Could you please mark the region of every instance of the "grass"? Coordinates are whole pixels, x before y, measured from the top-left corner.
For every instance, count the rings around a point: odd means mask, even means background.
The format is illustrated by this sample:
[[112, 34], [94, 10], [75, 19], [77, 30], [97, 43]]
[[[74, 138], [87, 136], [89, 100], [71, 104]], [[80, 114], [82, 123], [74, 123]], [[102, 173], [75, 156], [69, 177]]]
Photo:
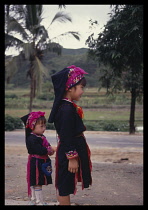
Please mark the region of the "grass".
[[[86, 110], [88, 109], [84, 110], [84, 119], [89, 120], [129, 120], [129, 117], [130, 111], [125, 109], [120, 110], [116, 110], [98, 109], [97, 111], [95, 110]], [[142, 119], [142, 115], [141, 110], [136, 110], [138, 111], [135, 113], [137, 121], [139, 119]]]
[[[106, 94], [105, 90], [103, 88], [99, 93], [97, 89], [98, 88], [86, 88], [84, 95], [78, 103], [78, 105], [82, 106], [84, 110], [84, 120], [95, 120], [99, 121], [104, 120], [110, 120], [129, 121], [130, 109], [130, 94], [128, 91], [127, 93], [121, 92], [115, 95], [111, 96], [111, 95], [107, 97]], [[29, 112], [28, 109], [29, 99], [28, 94], [29, 96], [29, 89], [14, 88], [16, 89], [6, 90], [5, 91], [5, 95], [8, 96], [5, 100], [5, 114], [8, 114], [14, 117], [21, 117]], [[36, 98], [33, 102], [33, 110], [31, 111], [45, 111], [46, 113], [46, 119], [48, 119], [53, 102], [53, 100], [43, 100]], [[143, 121], [143, 108], [141, 103], [137, 103], [136, 105], [135, 120], [142, 125]], [[16, 98], [11, 98], [12, 94], [16, 96]]]
[[[93, 120], [100, 121], [107, 120], [112, 121], [116, 120], [123, 121], [129, 121], [129, 110], [123, 110], [123, 109], [119, 111], [117, 110], [102, 110], [100, 109], [96, 110], [92, 110], [84, 109], [84, 120]], [[5, 109], [5, 114], [12, 115], [10, 116], [17, 117], [21, 117], [29, 113], [27, 109]], [[138, 125], [142, 125], [143, 121], [143, 118], [141, 110], [137, 110], [135, 114], [135, 120], [137, 121]], [[51, 110], [49, 109], [34, 109], [31, 111], [43, 111], [47, 114], [45, 114], [46, 119], [48, 119], [49, 115]]]

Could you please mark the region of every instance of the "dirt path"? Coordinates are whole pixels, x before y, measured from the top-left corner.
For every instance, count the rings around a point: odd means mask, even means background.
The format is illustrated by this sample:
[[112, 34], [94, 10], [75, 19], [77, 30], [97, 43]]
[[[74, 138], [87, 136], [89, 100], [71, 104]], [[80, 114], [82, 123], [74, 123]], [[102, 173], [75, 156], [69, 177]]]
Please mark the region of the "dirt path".
[[[71, 202], [80, 205], [143, 205], [143, 150], [135, 148], [125, 149], [115, 148], [117, 149], [109, 148], [102, 148], [98, 149], [92, 148], [91, 150], [92, 154], [91, 158], [93, 163], [93, 172], [92, 170], [93, 183], [91, 187], [82, 191], [80, 183], [78, 185], [78, 191], [76, 195], [71, 195]], [[20, 146], [6, 145], [5, 148], [5, 205], [27, 205], [28, 200], [27, 193], [26, 176], [26, 172], [27, 152], [25, 146]], [[55, 176], [53, 171], [53, 184], [49, 186], [44, 186], [43, 191], [44, 197], [46, 202], [53, 204], [52, 203], [56, 202], [56, 193], [54, 185], [54, 178]], [[54, 164], [54, 156], [52, 156], [53, 166]]]

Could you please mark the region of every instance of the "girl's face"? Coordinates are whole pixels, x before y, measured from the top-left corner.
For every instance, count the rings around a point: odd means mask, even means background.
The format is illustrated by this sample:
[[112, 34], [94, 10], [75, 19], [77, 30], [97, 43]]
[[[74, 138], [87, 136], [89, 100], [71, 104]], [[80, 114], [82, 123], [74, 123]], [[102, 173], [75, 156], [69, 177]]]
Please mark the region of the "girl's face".
[[34, 133], [38, 135], [42, 135], [45, 131], [46, 127], [46, 124], [40, 123], [38, 124], [36, 124], [34, 129], [33, 132]]
[[74, 88], [73, 86], [69, 91], [70, 91], [71, 100], [74, 100], [79, 101], [81, 97], [84, 92], [84, 86], [80, 84], [78, 86], [77, 84]]

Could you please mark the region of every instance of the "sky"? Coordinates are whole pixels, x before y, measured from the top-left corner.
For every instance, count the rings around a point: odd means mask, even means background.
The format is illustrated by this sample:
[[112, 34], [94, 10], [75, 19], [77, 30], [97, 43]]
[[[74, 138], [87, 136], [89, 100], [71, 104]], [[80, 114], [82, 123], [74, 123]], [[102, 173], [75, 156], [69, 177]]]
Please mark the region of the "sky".
[[[111, 10], [110, 5], [64, 5], [66, 6], [65, 10], [64, 8], [60, 9], [58, 5], [43, 5], [43, 18], [42, 24], [49, 28], [49, 30], [48, 30], [50, 38], [57, 37], [57, 38], [53, 40], [57, 42], [60, 44], [65, 48], [71, 48], [75, 49], [84, 47], [88, 47], [85, 43], [89, 35], [95, 32], [96, 35], [101, 32], [102, 29], [109, 19], [109, 14], [108, 14]], [[57, 21], [55, 22], [50, 25], [51, 22], [54, 16], [58, 11], [63, 11], [63, 12], [68, 14], [72, 18], [72, 22], [61, 23]], [[68, 31], [72, 31], [79, 32], [80, 36], [80, 41], [76, 40], [73, 36], [63, 36], [61, 37], [57, 35], [67, 32]], [[90, 25], [89, 20], [92, 19], [93, 21], [97, 20], [99, 25], [95, 28], [90, 29]]]
[[[49, 38], [53, 41], [58, 43], [64, 47], [64, 48], [75, 49], [82, 48], [86, 48], [88, 47], [85, 43], [90, 34], [95, 33], [95, 37], [103, 30], [103, 26], [106, 24], [109, 19], [109, 13], [111, 12], [111, 8], [110, 5], [90, 5], [92, 4], [86, 5], [77, 5], [73, 4], [75, 5], [64, 5], [67, 7], [63, 7], [60, 9], [58, 5], [43, 5], [43, 9], [42, 20], [41, 25], [44, 25], [47, 30], [48, 27], [48, 30]], [[72, 22], [60, 23], [62, 22], [56, 21], [51, 24], [51, 22], [55, 15], [55, 14], [60, 11], [61, 11], [67, 14], [72, 18]], [[67, 32], [70, 31], [79, 32], [80, 36], [80, 41], [76, 40], [72, 35], [63, 36], [59, 36], [59, 35]], [[7, 55], [18, 55], [18, 52], [13, 48], [6, 52]], [[90, 28], [90, 25], [89, 20], [91, 19], [94, 21], [98, 21], [98, 25], [96, 27]]]

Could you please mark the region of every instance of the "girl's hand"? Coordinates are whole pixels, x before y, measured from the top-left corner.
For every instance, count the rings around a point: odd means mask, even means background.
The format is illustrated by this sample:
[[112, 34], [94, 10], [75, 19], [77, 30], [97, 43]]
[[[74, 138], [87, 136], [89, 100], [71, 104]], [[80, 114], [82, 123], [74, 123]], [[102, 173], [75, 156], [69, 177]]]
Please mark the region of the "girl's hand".
[[68, 170], [69, 171], [72, 173], [77, 173], [78, 171], [79, 164], [78, 163], [78, 159], [76, 158], [72, 158], [74, 159], [69, 159]]
[[56, 148], [58, 147], [48, 146], [47, 149], [48, 153], [46, 153], [50, 156], [52, 155], [56, 152]]
[[52, 146], [52, 149], [55, 153], [57, 149], [57, 147], [53, 146]]

